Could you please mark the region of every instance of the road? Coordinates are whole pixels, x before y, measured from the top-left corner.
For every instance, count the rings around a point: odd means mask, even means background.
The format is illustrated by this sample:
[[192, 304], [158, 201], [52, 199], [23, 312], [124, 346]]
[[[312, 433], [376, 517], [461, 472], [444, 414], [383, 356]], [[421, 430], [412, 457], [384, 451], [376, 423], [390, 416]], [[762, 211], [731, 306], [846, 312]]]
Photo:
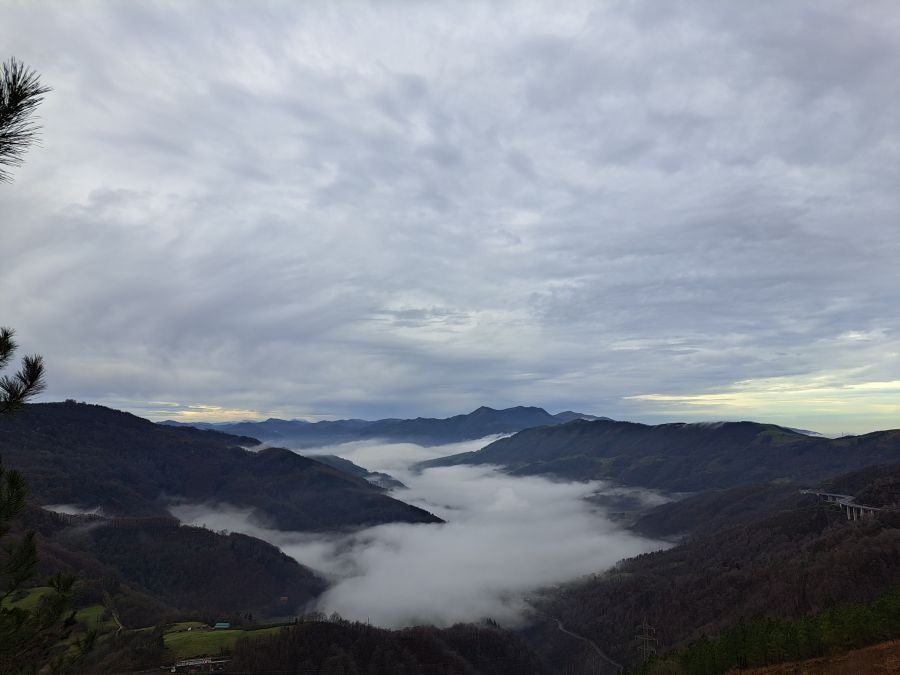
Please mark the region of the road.
[[621, 673], [624, 669], [622, 665], [616, 662], [606, 655], [595, 642], [581, 635], [568, 630], [557, 617], [547, 617], [553, 619], [560, 631], [568, 635], [588, 644], [597, 655], [604, 661], [613, 667], [617, 673]]

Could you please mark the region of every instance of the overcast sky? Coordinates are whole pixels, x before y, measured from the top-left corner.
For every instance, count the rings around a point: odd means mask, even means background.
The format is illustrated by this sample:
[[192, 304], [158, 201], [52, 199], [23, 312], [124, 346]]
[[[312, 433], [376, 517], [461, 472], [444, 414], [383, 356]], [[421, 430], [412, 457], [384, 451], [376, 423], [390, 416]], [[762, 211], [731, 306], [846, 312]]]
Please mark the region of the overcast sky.
[[50, 375], [46, 398], [98, 401], [158, 419], [324, 416], [447, 416], [479, 407], [527, 404], [641, 420], [760, 419], [836, 433], [900, 426], [900, 5], [893, 0], [719, 2], [175, 2], [1, 2], [0, 46], [36, 69], [53, 90], [40, 109], [44, 136], [9, 185], [0, 185], [0, 323], [16, 328], [25, 350], [44, 354]]

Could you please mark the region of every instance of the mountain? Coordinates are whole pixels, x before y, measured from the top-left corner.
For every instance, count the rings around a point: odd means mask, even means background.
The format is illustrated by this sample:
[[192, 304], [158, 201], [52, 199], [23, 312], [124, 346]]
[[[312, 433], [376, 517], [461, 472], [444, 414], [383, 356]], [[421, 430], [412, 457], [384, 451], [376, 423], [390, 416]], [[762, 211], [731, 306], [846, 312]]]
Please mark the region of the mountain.
[[880, 508], [900, 508], [900, 461], [895, 463], [872, 466], [827, 480], [822, 485], [823, 491], [841, 494], [854, 494], [854, 500], [859, 503]]
[[[743, 484], [721, 490], [710, 490], [661, 504], [645, 511], [630, 525], [630, 529], [648, 537], [669, 539], [701, 534], [710, 534], [727, 527], [743, 524], [809, 503], [810, 496], [801, 494], [796, 484], [779, 483]], [[900, 461], [890, 464], [876, 465], [826, 479], [813, 488], [819, 492], [852, 495], [856, 503], [883, 509], [900, 509]]]
[[[653, 538], [687, 534], [681, 543], [669, 549], [622, 561], [607, 573], [549, 591], [538, 602], [539, 616], [559, 618], [571, 629], [591, 638], [616, 658], [633, 662], [637, 656], [632, 629], [646, 618], [656, 627], [661, 649], [679, 648], [703, 635], [712, 637], [758, 619], [798, 620], [847, 602], [871, 602], [896, 590], [900, 561], [893, 552], [900, 541], [900, 499], [900, 461], [827, 478], [813, 487], [819, 490], [852, 494], [856, 502], [888, 508], [875, 517], [849, 523], [838, 506], [819, 502], [794, 486], [775, 484], [740, 485], [729, 489], [705, 492], [655, 507], [633, 524], [632, 529]], [[564, 652], [572, 646], [558, 636], [552, 625], [540, 620], [525, 633], [542, 653]], [[840, 642], [839, 632], [831, 635]]]
[[424, 445], [435, 445], [481, 438], [490, 435], [516, 432], [526, 428], [559, 424], [561, 420], [539, 407], [516, 407], [500, 410], [483, 406], [467, 414], [463, 414], [444, 419], [420, 418], [405, 420], [381, 420], [364, 430], [364, 437], [418, 443]]
[[423, 462], [418, 468], [464, 464], [497, 464], [516, 475], [552, 475], [574, 480], [611, 479], [625, 484], [679, 492], [688, 492], [726, 488], [741, 484], [776, 481], [810, 482], [839, 473], [900, 458], [900, 429], [834, 439], [811, 437], [774, 425], [745, 422], [649, 425], [605, 420], [593, 421], [576, 420], [562, 425], [524, 430], [508, 438], [501, 439], [479, 450]]
[[[557, 425], [577, 419], [609, 419], [568, 411], [552, 415], [542, 408], [522, 406], [499, 410], [483, 406], [469, 413], [448, 418], [384, 419], [373, 421], [354, 419], [314, 422], [271, 418], [262, 422], [246, 422], [204, 425], [227, 433], [251, 436], [267, 442], [281, 443], [298, 448], [338, 444], [352, 441], [377, 439], [393, 442], [409, 442], [430, 446], [481, 438], [491, 435], [511, 433], [531, 427]], [[160, 424], [182, 426], [183, 423], [167, 421]]]
[[30, 404], [15, 415], [0, 417], [0, 454], [6, 467], [22, 470], [29, 484], [29, 499], [36, 504], [71, 504], [88, 509], [100, 507], [104, 514], [118, 516], [168, 516], [167, 506], [174, 501], [215, 504], [223, 503], [249, 509], [258, 521], [277, 529], [318, 531], [395, 522], [432, 523], [441, 521], [430, 513], [387, 496], [384, 491], [365, 480], [282, 448], [267, 448], [255, 453], [245, 448], [260, 445], [255, 439], [229, 435], [218, 431], [166, 426], [101, 406], [73, 403]]
[[103, 589], [112, 594], [121, 620], [126, 626], [137, 627], [157, 623], [162, 617], [180, 612], [218, 614], [249, 611], [262, 616], [282, 616], [296, 613], [326, 589], [326, 582], [270, 544], [242, 534], [214, 532], [203, 528], [184, 526], [171, 517], [113, 519], [58, 514], [30, 506], [15, 526], [14, 535], [35, 529], [39, 553], [38, 577], [48, 577], [57, 572], [78, 575], [79, 600], [84, 604], [103, 601]]
[[629, 528], [647, 537], [671, 539], [700, 534], [708, 534], [727, 527], [754, 521], [778, 511], [809, 503], [809, 499], [800, 494], [796, 486], [781, 484], [745, 484], [722, 490], [707, 491], [678, 500], [659, 505], [642, 514]]
[[[750, 516], [740, 507], [711, 528], [699, 527], [697, 534], [669, 549], [624, 560], [606, 574], [594, 576], [548, 592], [537, 604], [542, 615], [559, 619], [569, 630], [594, 641], [615, 660], [633, 664], [638, 658], [635, 628], [645, 619], [655, 628], [660, 650], [681, 647], [704, 636], [712, 636], [756, 618], [793, 620], [846, 603], [869, 603], [895, 588], [900, 575], [900, 510], [881, 511], [875, 518], [849, 522], [840, 509], [794, 490], [794, 494], [764, 496], [769, 511]], [[729, 508], [751, 499], [754, 491], [734, 488], [703, 505], [696, 501], [690, 507], [698, 520], [707, 517], [717, 507]], [[558, 637], [550, 627], [539, 621], [528, 636], [534, 645], [546, 641], [540, 651], [551, 651]], [[675, 503], [658, 507], [675, 518], [687, 518], [687, 511]], [[666, 522], [656, 519], [650, 522], [662, 530], [671, 529]], [[853, 626], [835, 626], [832, 630], [853, 631]], [[874, 486], [860, 485], [860, 494]], [[674, 529], [684, 531], [683, 523]]]
[[387, 473], [379, 472], [373, 472], [346, 459], [335, 455], [315, 455], [311, 458], [333, 467], [345, 473], [362, 478], [378, 487], [388, 490], [395, 489], [403, 489], [407, 487], [403, 483]]

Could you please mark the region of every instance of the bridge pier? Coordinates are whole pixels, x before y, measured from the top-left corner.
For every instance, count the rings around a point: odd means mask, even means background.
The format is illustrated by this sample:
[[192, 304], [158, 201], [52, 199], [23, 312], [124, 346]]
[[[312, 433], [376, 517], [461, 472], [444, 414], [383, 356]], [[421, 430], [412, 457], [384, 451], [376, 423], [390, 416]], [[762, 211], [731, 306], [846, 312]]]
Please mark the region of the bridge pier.
[[878, 511], [882, 510], [881, 508], [854, 503], [853, 496], [830, 493], [825, 493], [807, 489], [803, 489], [799, 491], [804, 494], [813, 494], [822, 502], [833, 504], [837, 504], [846, 514], [848, 521], [857, 521], [866, 518], [875, 518]]
[[848, 520], [853, 521], [857, 521], [869, 518], [874, 518], [879, 509], [875, 507], [868, 507], [863, 505], [849, 504], [844, 503], [840, 505], [846, 510]]

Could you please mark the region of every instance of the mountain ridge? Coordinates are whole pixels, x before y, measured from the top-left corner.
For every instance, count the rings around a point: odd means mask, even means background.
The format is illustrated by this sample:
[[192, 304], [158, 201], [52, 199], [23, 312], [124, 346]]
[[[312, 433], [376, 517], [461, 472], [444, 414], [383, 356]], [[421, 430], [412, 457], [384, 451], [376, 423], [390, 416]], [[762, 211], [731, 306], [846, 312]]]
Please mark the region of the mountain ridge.
[[100, 406], [72, 403], [27, 404], [17, 415], [0, 418], [0, 451], [6, 467], [20, 469], [28, 482], [31, 498], [37, 504], [71, 504], [84, 508], [102, 507], [108, 515], [134, 517], [168, 515], [168, 504], [174, 501], [205, 503], [225, 503], [248, 509], [256, 520], [277, 529], [314, 531], [354, 528], [391, 522], [432, 523], [442, 522], [428, 512], [392, 498], [366, 480], [283, 448], [271, 447], [252, 452], [245, 447], [260, 445], [256, 439], [229, 435], [217, 430], [203, 430], [158, 425], [130, 414]]
[[567, 410], [553, 415], [542, 408], [533, 406], [518, 406], [502, 409], [481, 406], [471, 412], [444, 418], [419, 417], [406, 419], [390, 418], [375, 420], [347, 419], [314, 422], [273, 418], [260, 422], [212, 423], [196, 423], [192, 425], [168, 420], [158, 424], [173, 426], [193, 426], [253, 437], [266, 442], [282, 442], [298, 448], [337, 444], [361, 440], [382, 440], [390, 442], [412, 442], [427, 446], [478, 439], [486, 436], [516, 432], [526, 428], [557, 425], [577, 419], [599, 420], [608, 419]]
[[677, 492], [688, 492], [725, 488], [744, 483], [779, 481], [809, 481], [900, 458], [900, 429], [834, 439], [808, 436], [780, 426], [753, 422], [721, 422], [713, 424], [673, 423], [654, 425], [606, 420], [589, 421], [575, 420], [558, 426], [527, 429], [492, 443], [477, 451], [462, 453], [419, 463], [417, 469], [464, 464], [496, 464], [515, 475], [550, 475], [573, 480], [605, 479], [631, 485]]

